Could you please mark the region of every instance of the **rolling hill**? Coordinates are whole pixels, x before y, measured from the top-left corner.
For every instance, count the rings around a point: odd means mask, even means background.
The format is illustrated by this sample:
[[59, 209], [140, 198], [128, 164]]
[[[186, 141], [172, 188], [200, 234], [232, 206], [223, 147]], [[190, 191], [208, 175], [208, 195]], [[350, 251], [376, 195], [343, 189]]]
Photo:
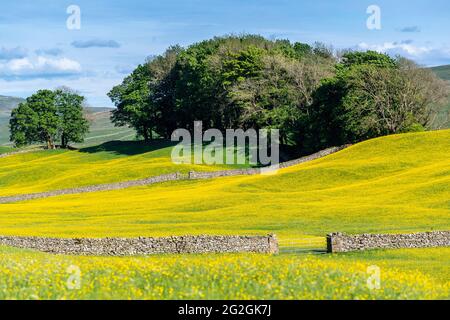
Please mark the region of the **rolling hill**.
[[9, 131], [8, 127], [11, 110], [17, 106], [20, 103], [24, 101], [24, 99], [20, 98], [5, 96], [0, 95], [0, 146], [4, 145], [9, 143]]
[[151, 145], [147, 145], [140, 142], [127, 141], [127, 142], [114, 141], [93, 147], [85, 147], [75, 151], [65, 150], [48, 150], [29, 153], [17, 154], [0, 159], [0, 196], [40, 192], [70, 188], [140, 179], [163, 174], [178, 172], [186, 173], [191, 170], [206, 171], [228, 168], [232, 166], [174, 165], [171, 159], [171, 152], [173, 143], [165, 141], [156, 141]]
[[[321, 241], [326, 233], [340, 231], [352, 233], [365, 232], [407, 232], [449, 228], [450, 170], [450, 130], [389, 136], [364, 142], [322, 159], [284, 169], [274, 176], [242, 176], [200, 181], [181, 181], [121, 190], [58, 197], [0, 206], [0, 234], [15, 234], [49, 236], [152, 236], [207, 233], [216, 234], [263, 234], [273, 232], [279, 235], [282, 240], [307, 236]], [[48, 152], [21, 155], [0, 159], [2, 194], [16, 194], [35, 191], [45, 188], [61, 188], [74, 183], [95, 184], [110, 179], [124, 179], [163, 170], [178, 170], [176, 166], [164, 160], [163, 154], [170, 151], [162, 149], [153, 153], [127, 157], [111, 157], [109, 161], [100, 160], [101, 154], [91, 154]]]
[[[449, 299], [448, 269], [450, 264], [450, 248], [383, 250], [327, 255], [319, 254], [325, 245], [324, 237], [327, 232], [341, 231], [350, 233], [379, 232], [392, 233], [450, 229], [450, 159], [450, 130], [396, 135], [366, 141], [327, 157], [281, 170], [274, 176], [240, 176], [197, 181], [180, 181], [127, 189], [57, 197], [0, 205], [0, 235], [21, 235], [71, 237], [126, 237], [198, 234], [257, 234], [276, 233], [279, 239], [281, 254], [277, 256], [249, 254], [222, 254], [133, 257], [91, 257], [51, 255], [22, 249], [0, 247], [0, 281], [5, 287], [0, 293], [2, 299], [33, 298], [48, 299], [227, 299], [231, 297], [241, 299]], [[151, 151], [127, 147], [124, 143], [121, 148], [104, 146], [80, 151], [43, 151], [0, 159], [0, 182], [3, 192], [13, 193], [77, 183], [97, 183], [105, 176], [121, 179], [165, 169], [179, 170], [166, 160], [171, 146]], [[66, 287], [67, 269], [75, 265], [83, 269], [81, 290], [71, 290]], [[378, 291], [367, 288], [367, 267], [375, 265], [382, 270], [382, 285]]]
[[450, 82], [450, 65], [446, 65], [442, 66], [432, 67], [431, 70], [436, 73], [439, 77], [445, 80], [449, 80]]
[[[449, 97], [449, 102], [447, 106], [438, 111], [435, 115], [435, 118], [433, 124], [433, 128], [438, 129], [446, 128], [450, 128], [450, 99]], [[436, 73], [436, 75], [442, 79], [450, 81], [450, 65], [443, 65], [445, 66], [440, 66], [431, 68], [432, 71]]]
[[4, 96], [0, 95], [0, 114], [5, 114], [9, 116], [10, 113], [13, 108], [14, 108], [20, 103], [24, 101], [24, 99], [15, 97]]

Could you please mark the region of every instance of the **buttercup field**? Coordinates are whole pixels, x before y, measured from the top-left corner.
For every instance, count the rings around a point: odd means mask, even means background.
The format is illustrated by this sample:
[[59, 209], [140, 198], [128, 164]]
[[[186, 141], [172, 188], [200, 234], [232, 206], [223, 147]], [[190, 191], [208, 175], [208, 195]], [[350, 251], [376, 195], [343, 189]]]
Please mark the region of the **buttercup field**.
[[[428, 5], [423, 1], [408, 5], [403, 16], [398, 13], [400, 4], [320, 1], [320, 5], [304, 1], [227, 3], [135, 1], [136, 9], [123, 1], [80, 1], [70, 5], [42, 0], [35, 4], [8, 4], [1, 15], [0, 74], [0, 300], [180, 300], [218, 301], [236, 300], [253, 300], [269, 306], [275, 300], [450, 300], [450, 53], [444, 30], [450, 28], [443, 12], [450, 8], [444, 0]], [[433, 22], [422, 15], [423, 10], [434, 16]], [[35, 19], [33, 30], [26, 19]]]

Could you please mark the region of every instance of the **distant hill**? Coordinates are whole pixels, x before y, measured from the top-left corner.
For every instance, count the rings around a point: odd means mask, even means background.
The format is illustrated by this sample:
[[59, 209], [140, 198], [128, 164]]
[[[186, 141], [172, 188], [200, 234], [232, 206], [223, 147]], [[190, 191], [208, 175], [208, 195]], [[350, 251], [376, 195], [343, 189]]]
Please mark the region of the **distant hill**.
[[89, 107], [85, 109], [85, 115], [86, 119], [90, 122], [90, 132], [86, 138], [83, 144], [76, 145], [77, 147], [86, 146], [98, 145], [109, 141], [118, 140], [122, 141], [127, 140], [135, 140], [136, 134], [134, 130], [126, 127], [115, 127], [113, 123], [110, 120], [110, 115], [113, 108], [97, 108]]
[[443, 65], [445, 66], [440, 66], [431, 68], [432, 71], [436, 73], [439, 77], [445, 80], [449, 80], [450, 82], [450, 65]]
[[[450, 97], [448, 105], [438, 112], [435, 116], [435, 120], [433, 126], [434, 127], [438, 129], [446, 128], [450, 128]], [[430, 69], [439, 77], [445, 80], [446, 80], [450, 81], [450, 65], [442, 65], [444, 66], [439, 66], [431, 68]]]
[[[124, 127], [115, 127], [110, 120], [110, 112], [114, 109], [101, 107], [102, 108], [88, 107], [85, 110], [85, 117], [90, 121], [90, 132], [86, 138], [84, 143], [76, 146], [78, 147], [95, 145], [114, 140], [135, 140], [135, 131], [132, 129]], [[9, 138], [9, 129], [8, 127], [11, 110], [16, 107], [20, 103], [24, 101], [24, 99], [15, 97], [4, 96], [0, 95], [0, 146], [10, 145]]]
[[8, 126], [10, 114], [12, 109], [14, 108], [20, 103], [24, 101], [24, 99], [15, 97], [4, 96], [0, 95], [0, 145], [3, 145], [9, 141], [9, 131]]
[[11, 110], [17, 106], [20, 103], [24, 101], [24, 99], [15, 97], [4, 96], [0, 95], [0, 116], [5, 115], [9, 117]]

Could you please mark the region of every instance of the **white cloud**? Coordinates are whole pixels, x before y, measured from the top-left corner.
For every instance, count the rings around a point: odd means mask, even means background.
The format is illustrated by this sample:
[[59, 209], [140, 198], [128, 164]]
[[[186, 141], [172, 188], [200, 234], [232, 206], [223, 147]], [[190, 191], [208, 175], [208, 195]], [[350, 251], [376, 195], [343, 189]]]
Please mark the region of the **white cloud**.
[[434, 48], [423, 46], [416, 46], [412, 44], [408, 42], [386, 42], [380, 45], [374, 44], [376, 45], [370, 45], [364, 42], [363, 42], [358, 45], [359, 49], [376, 51], [384, 53], [393, 54], [405, 54], [411, 57], [419, 57], [426, 54], [431, 52]]
[[405, 40], [407, 41], [395, 42], [386, 42], [382, 44], [368, 44], [364, 42], [358, 45], [356, 49], [363, 50], [373, 50], [393, 56], [399, 55], [412, 60], [419, 64], [426, 66], [434, 66], [450, 64], [450, 46], [441, 46], [437, 47], [431, 46], [422, 46], [414, 45], [412, 41]]
[[29, 57], [10, 60], [4, 63], [0, 63], [0, 77], [49, 77], [73, 75], [79, 74], [82, 69], [79, 62], [66, 58], [50, 58], [42, 56], [37, 56], [33, 57]]
[[100, 80], [98, 76], [87, 76], [83, 73], [80, 77], [63, 77], [56, 80], [51, 78], [29, 78], [5, 80], [0, 78], [0, 95], [27, 97], [41, 89], [47, 89], [52, 90], [58, 87], [63, 86], [69, 87], [79, 92], [87, 98], [87, 102], [92, 106], [105, 107], [111, 107], [112, 104], [106, 93], [110, 91], [113, 86], [121, 83], [122, 77], [109, 78], [105, 77]]

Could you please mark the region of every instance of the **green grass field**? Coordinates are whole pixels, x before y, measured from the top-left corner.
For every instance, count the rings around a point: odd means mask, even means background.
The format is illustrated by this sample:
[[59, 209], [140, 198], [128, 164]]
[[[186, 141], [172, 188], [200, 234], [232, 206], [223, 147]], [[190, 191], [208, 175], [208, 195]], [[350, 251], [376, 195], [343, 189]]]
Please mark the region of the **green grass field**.
[[432, 71], [436, 73], [437, 76], [445, 80], [450, 80], [450, 65], [442, 65], [444, 66], [439, 66], [431, 68]]
[[113, 141], [129, 141], [134, 139], [136, 135], [134, 130], [127, 127], [115, 127], [110, 118], [110, 113], [111, 109], [105, 108], [90, 108], [86, 110], [87, 117], [90, 122], [90, 129], [83, 143], [73, 145], [78, 148], [98, 145], [106, 142]]
[[[5, 298], [199, 298], [346, 299], [450, 299], [450, 248], [386, 250], [331, 255], [321, 254], [327, 233], [337, 231], [352, 233], [383, 233], [450, 230], [450, 130], [431, 132], [396, 135], [370, 140], [321, 159], [281, 170], [276, 175], [232, 177], [201, 181], [181, 181], [115, 191], [66, 196], [0, 205], [0, 235], [24, 235], [65, 237], [154, 236], [192, 234], [258, 234], [275, 233], [279, 237], [281, 252], [279, 256], [253, 255], [196, 255], [119, 258], [54, 256], [22, 250], [5, 248], [0, 251], [0, 294]], [[118, 180], [173, 168], [167, 157], [170, 147], [147, 152], [122, 150], [115, 145], [114, 150], [94, 148], [87, 152], [48, 151], [14, 156], [0, 159], [1, 193], [8, 194], [65, 187], [77, 183], [93, 184], [103, 180], [109, 171]], [[381, 268], [381, 289], [371, 291], [367, 286], [367, 267], [374, 264]], [[80, 267], [82, 284], [79, 290], [67, 290], [66, 281], [70, 274], [66, 268], [71, 265]], [[58, 168], [64, 172], [58, 179]]]
[[12, 152], [14, 149], [10, 147], [0, 146], [0, 154], [9, 153], [7, 152]]

